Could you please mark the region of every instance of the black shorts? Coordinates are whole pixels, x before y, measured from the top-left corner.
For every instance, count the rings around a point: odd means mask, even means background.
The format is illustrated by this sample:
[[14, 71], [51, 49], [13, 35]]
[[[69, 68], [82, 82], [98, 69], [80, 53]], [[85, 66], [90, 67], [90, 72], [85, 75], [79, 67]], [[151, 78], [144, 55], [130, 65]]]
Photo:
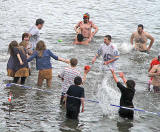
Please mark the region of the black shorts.
[[119, 116], [124, 118], [133, 119], [134, 115], [134, 111], [132, 110], [120, 108], [119, 111]]

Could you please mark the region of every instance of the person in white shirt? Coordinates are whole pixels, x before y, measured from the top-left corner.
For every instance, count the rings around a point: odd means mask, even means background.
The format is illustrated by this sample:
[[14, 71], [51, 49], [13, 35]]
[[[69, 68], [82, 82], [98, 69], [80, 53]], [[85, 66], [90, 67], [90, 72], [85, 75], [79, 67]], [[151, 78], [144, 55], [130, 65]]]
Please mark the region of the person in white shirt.
[[111, 43], [111, 39], [112, 39], [110, 35], [106, 35], [104, 38], [104, 44], [101, 45], [97, 52], [95, 56], [92, 60], [92, 64], [94, 64], [97, 58], [101, 56], [103, 57], [103, 65], [107, 65], [108, 66], [107, 69], [105, 68], [107, 71], [111, 69], [115, 70], [115, 61], [118, 60], [119, 56], [119, 52], [118, 51]]
[[30, 28], [28, 34], [29, 32], [31, 46], [33, 51], [34, 50], [35, 50], [36, 45], [39, 40], [40, 36], [39, 30], [41, 30], [44, 24], [44, 20], [42, 19], [37, 19], [36, 22], [37, 23]]

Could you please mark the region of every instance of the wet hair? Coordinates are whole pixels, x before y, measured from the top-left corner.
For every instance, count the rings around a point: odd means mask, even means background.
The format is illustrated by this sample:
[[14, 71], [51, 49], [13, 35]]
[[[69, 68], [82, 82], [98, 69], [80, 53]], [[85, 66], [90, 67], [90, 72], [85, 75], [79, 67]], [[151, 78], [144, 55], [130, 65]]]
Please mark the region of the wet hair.
[[14, 50], [13, 50], [15, 47], [18, 48], [18, 42], [16, 41], [11, 41], [8, 47], [8, 54], [9, 52], [12, 57], [14, 54]]
[[84, 38], [82, 34], [78, 34], [77, 37], [78, 42], [82, 42]]
[[46, 50], [46, 46], [44, 42], [45, 41], [40, 40], [36, 45], [36, 49], [38, 53], [38, 56], [41, 57], [42, 57], [44, 49], [45, 50]]
[[76, 76], [78, 77], [75, 77], [74, 82], [75, 85], [81, 85], [82, 83], [82, 78], [80, 76]]
[[78, 63], [78, 60], [75, 58], [71, 58], [70, 61], [71, 66], [75, 67]]
[[44, 20], [40, 18], [36, 20], [36, 26], [38, 26], [40, 24], [44, 24]]
[[26, 48], [28, 44], [25, 40], [21, 42], [20, 41], [19, 46], [24, 46], [22, 47]]
[[144, 27], [141, 23], [140, 25], [139, 23], [138, 28], [141, 27], [143, 30]]
[[22, 40], [23, 42], [24, 38], [29, 37], [29, 34], [27, 33], [23, 33], [22, 36]]
[[107, 40], [110, 40], [110, 42], [112, 38], [111, 35], [106, 35], [105, 37], [109, 39]]
[[128, 88], [134, 89], [136, 84], [135, 85], [135, 81], [131, 80], [127, 80], [127, 82], [126, 83]]

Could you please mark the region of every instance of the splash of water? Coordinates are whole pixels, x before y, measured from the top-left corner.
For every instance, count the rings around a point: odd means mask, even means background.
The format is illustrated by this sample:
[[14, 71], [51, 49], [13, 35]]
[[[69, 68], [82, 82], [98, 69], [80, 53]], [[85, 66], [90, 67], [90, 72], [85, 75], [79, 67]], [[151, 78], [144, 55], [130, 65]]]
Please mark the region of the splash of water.
[[130, 52], [134, 49], [134, 46], [130, 44], [126, 43], [121, 43], [123, 44], [118, 43], [120, 44], [117, 44], [117, 46], [119, 50], [122, 54], [126, 54]]
[[117, 115], [117, 109], [110, 106], [110, 104], [119, 104], [120, 96], [120, 92], [119, 94], [118, 89], [115, 88], [115, 85], [113, 85], [113, 78], [112, 80], [111, 75], [108, 75], [106, 74], [102, 81], [102, 84], [99, 86], [97, 96], [100, 103], [99, 104], [102, 109], [103, 114], [106, 116], [106, 115], [110, 118], [114, 118], [115, 116], [116, 113]]

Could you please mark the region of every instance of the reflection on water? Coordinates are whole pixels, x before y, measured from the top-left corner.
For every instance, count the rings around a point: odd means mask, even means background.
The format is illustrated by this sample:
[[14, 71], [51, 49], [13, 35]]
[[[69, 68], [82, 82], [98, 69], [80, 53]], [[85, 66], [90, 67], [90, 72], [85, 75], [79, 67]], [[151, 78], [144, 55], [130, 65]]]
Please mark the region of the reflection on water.
[[120, 132], [131, 132], [131, 128], [133, 127], [133, 122], [129, 120], [126, 120], [122, 121], [117, 121], [117, 127], [119, 131]]

